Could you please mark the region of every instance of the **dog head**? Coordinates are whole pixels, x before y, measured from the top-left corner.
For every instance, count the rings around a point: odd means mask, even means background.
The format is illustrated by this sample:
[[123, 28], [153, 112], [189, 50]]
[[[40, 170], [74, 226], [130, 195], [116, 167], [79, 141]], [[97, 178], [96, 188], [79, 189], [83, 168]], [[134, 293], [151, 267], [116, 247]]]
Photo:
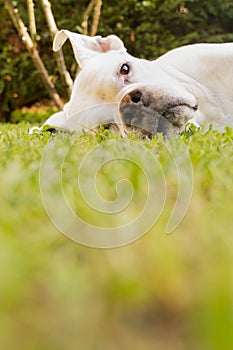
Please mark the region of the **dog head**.
[[197, 107], [197, 102], [194, 96], [188, 92], [186, 88], [179, 79], [164, 66], [156, 61], [151, 62], [146, 60], [136, 58], [127, 53], [123, 43], [117, 36], [113, 35], [103, 38], [99, 36], [91, 37], [70, 32], [66, 30], [62, 30], [56, 34], [53, 47], [55, 51], [59, 50], [68, 37], [71, 42], [75, 57], [81, 68], [81, 71], [75, 81], [71, 98], [65, 107], [65, 112], [68, 119], [73, 117], [81, 113], [87, 113], [91, 108], [93, 117], [89, 114], [88, 127], [96, 126], [98, 121], [101, 125], [101, 117], [95, 118], [94, 108], [101, 105], [108, 104], [120, 104], [120, 114], [116, 116], [105, 116], [109, 120], [121, 124], [121, 130], [127, 130], [130, 128], [138, 128], [154, 135], [159, 130], [166, 134], [166, 129], [170, 132], [181, 131], [184, 127], [187, 120], [193, 118]]

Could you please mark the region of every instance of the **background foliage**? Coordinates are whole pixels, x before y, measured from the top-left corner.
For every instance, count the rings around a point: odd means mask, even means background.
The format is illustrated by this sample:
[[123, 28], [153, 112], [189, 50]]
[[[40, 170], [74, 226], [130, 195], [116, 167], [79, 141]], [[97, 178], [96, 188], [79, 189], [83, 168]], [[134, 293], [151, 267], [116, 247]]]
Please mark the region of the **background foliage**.
[[[233, 41], [233, 5], [232, 0], [189, 0], [185, 1], [179, 0], [155, 0], [151, 1], [125, 0], [118, 2], [110, 0], [103, 0], [102, 14], [100, 20], [98, 34], [105, 35], [115, 33], [123, 39], [128, 50], [133, 55], [150, 59], [155, 58], [172, 48], [185, 44], [199, 42], [218, 42]], [[10, 120], [12, 111], [17, 108], [33, 104], [48, 96], [45, 90], [38, 72], [35, 69], [3, 6], [1, 6], [0, 11], [1, 18], [0, 27], [0, 62], [1, 66], [0, 79], [0, 120]], [[36, 1], [36, 16], [38, 33], [40, 37], [38, 44], [40, 53], [52, 79], [55, 83], [60, 95], [66, 99], [65, 90], [59, 77], [51, 47], [51, 40], [40, 4]], [[61, 0], [59, 1], [51, 1], [55, 18], [59, 29], [63, 28], [79, 32], [81, 28], [82, 15], [89, 1]], [[74, 77], [76, 68], [70, 46], [65, 44], [64, 51], [68, 67]], [[26, 12], [26, 1], [15, 1], [26, 24], [28, 24]]]

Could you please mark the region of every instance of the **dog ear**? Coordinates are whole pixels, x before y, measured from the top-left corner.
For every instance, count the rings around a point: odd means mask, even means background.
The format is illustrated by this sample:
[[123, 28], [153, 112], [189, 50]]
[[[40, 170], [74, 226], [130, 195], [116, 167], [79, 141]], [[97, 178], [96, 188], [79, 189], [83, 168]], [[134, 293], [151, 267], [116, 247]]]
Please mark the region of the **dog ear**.
[[96, 36], [92, 37], [71, 32], [67, 30], [61, 30], [56, 33], [54, 38], [53, 45], [53, 50], [58, 51], [69, 37], [74, 53], [76, 59], [81, 68], [84, 66], [86, 61], [94, 56], [94, 55], [110, 51], [120, 51], [125, 52], [126, 50], [123, 43], [120, 38], [114, 35], [111, 35], [104, 38], [100, 36]]

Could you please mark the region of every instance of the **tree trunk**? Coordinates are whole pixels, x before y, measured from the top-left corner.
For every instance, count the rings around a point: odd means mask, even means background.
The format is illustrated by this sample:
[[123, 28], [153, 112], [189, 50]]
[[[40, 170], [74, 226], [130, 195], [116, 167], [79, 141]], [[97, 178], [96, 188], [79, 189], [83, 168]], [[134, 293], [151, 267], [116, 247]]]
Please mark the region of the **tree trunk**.
[[40, 74], [45, 86], [51, 97], [55, 102], [57, 106], [61, 109], [63, 109], [63, 104], [56, 90], [54, 85], [51, 81], [49, 77], [48, 73], [40, 57], [39, 53], [30, 36], [25, 25], [24, 24], [20, 16], [17, 8], [14, 8], [8, 0], [4, 0], [5, 6], [12, 20], [15, 27], [19, 34], [29, 53], [31, 58]]
[[91, 34], [89, 35], [94, 36], [95, 36], [97, 32], [100, 16], [101, 14], [102, 0], [96, 0], [96, 3], [94, 11], [92, 25], [91, 30]]
[[[64, 57], [61, 49], [57, 52], [55, 52], [55, 56], [59, 72], [60, 75], [67, 89], [68, 95], [69, 96], [70, 96], [72, 91], [73, 85], [73, 81], [66, 67]], [[54, 17], [51, 9], [51, 5], [49, 1], [47, 0], [41, 0], [41, 3], [46, 19], [52, 39], [53, 40], [56, 33], [57, 33], [58, 29], [56, 25]]]

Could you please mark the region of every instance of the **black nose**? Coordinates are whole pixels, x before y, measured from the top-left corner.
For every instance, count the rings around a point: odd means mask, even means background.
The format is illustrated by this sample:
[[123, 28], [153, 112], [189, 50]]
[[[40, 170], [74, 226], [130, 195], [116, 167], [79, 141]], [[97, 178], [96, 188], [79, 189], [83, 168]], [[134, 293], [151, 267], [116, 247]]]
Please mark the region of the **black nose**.
[[133, 92], [129, 93], [129, 95], [131, 102], [135, 103], [136, 104], [140, 102], [142, 98], [142, 92], [139, 90], [134, 90], [136, 91], [131, 91]]
[[145, 106], [143, 107], [148, 107], [149, 103], [149, 102], [148, 98], [146, 94], [139, 90], [133, 90], [135, 91], [131, 91], [125, 98], [126, 102], [135, 104]]

